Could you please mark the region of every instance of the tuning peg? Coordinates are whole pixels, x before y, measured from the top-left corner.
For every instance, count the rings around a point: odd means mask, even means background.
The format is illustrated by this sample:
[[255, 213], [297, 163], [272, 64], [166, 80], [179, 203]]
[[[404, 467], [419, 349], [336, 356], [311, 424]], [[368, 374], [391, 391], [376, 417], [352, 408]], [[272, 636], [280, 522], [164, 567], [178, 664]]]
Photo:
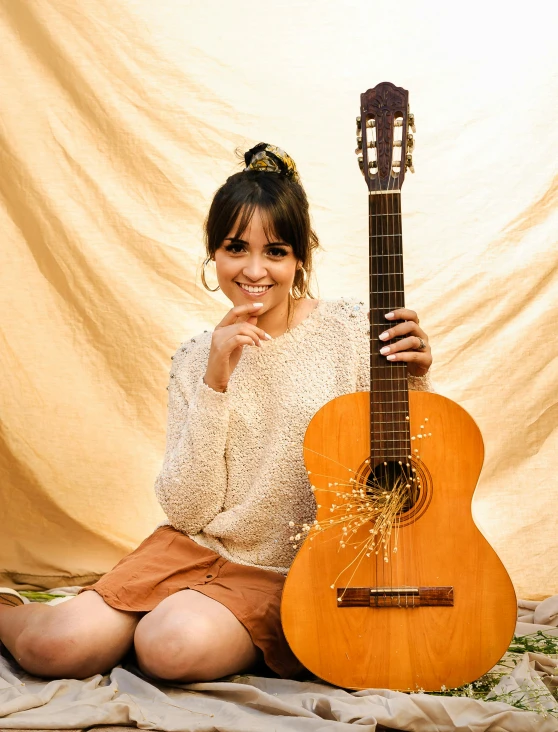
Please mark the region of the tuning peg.
[[361, 129], [361, 117], [357, 115], [356, 120], [357, 129]]
[[415, 144], [414, 138], [413, 138], [412, 134], [409, 133], [407, 136], [407, 150], [412, 152], [414, 148]]
[[355, 153], [358, 155], [362, 150], [362, 138], [358, 138], [360, 139], [357, 139], [357, 148], [355, 149]]
[[371, 128], [372, 128], [376, 126], [375, 120], [373, 119], [367, 119], [366, 123], [366, 127]]
[[363, 172], [364, 172], [364, 167], [363, 158], [362, 154], [359, 154], [357, 158], [360, 170]]
[[412, 156], [411, 153], [407, 153], [406, 158], [406, 169], [408, 169], [411, 173], [415, 172], [412, 160]]
[[413, 133], [416, 133], [415, 121], [415, 117], [413, 113], [409, 113], [408, 116], [408, 125], [411, 129]]

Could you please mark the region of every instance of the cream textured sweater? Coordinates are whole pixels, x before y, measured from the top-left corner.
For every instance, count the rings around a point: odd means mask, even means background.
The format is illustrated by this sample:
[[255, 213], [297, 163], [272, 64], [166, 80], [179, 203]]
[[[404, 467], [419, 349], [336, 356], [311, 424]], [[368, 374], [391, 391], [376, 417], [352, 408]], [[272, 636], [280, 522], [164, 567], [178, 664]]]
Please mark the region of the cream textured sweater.
[[[156, 495], [168, 519], [165, 523], [185, 533], [201, 545], [234, 562], [286, 573], [296, 554], [289, 542], [291, 520], [298, 525], [311, 522], [315, 514], [315, 503], [304, 463], [302, 446], [306, 429], [315, 412], [327, 402], [339, 395], [370, 389], [369, 352], [369, 325], [366, 306], [343, 299], [336, 301], [320, 300], [314, 310], [292, 330], [258, 347], [247, 345], [224, 393], [214, 391], [203, 382], [213, 333], [205, 332], [182, 344], [173, 357], [169, 386], [167, 441], [163, 465], [155, 484]], [[408, 377], [410, 389], [433, 391], [428, 374], [424, 377]]]

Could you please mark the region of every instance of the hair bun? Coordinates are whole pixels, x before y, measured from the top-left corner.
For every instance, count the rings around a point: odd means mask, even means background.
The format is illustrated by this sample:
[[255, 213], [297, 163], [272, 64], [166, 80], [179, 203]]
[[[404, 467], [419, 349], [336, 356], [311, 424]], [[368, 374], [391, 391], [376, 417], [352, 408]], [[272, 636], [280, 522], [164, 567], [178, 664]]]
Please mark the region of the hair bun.
[[245, 165], [244, 171], [255, 170], [266, 172], [274, 172], [284, 175], [300, 184], [300, 178], [294, 161], [285, 151], [278, 147], [262, 142], [247, 151], [244, 155]]

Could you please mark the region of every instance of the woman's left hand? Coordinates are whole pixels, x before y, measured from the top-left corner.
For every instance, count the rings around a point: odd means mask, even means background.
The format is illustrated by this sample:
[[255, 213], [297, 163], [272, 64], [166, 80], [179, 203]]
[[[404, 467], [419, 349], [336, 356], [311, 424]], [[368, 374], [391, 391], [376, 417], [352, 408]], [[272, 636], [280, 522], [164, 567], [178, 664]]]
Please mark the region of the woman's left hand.
[[[402, 308], [386, 314], [387, 324], [391, 321], [401, 321], [386, 329], [379, 337], [384, 345], [380, 344], [380, 352], [389, 361], [404, 361], [408, 363], [408, 372], [414, 376], [424, 376], [428, 371], [433, 360], [427, 334], [420, 328], [418, 314], [410, 309]], [[389, 343], [394, 337], [403, 337], [398, 341]]]

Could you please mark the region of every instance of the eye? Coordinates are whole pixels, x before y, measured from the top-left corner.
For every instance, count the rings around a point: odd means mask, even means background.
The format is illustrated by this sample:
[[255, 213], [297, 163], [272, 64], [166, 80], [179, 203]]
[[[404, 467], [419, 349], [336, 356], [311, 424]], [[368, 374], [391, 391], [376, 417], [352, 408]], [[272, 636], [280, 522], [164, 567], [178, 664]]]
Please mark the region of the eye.
[[237, 253], [245, 248], [244, 247], [243, 245], [237, 242], [233, 242], [224, 247], [227, 252]]
[[268, 250], [268, 251], [272, 256], [276, 256], [280, 258], [287, 256], [288, 252], [284, 249], [279, 247], [273, 247]]

